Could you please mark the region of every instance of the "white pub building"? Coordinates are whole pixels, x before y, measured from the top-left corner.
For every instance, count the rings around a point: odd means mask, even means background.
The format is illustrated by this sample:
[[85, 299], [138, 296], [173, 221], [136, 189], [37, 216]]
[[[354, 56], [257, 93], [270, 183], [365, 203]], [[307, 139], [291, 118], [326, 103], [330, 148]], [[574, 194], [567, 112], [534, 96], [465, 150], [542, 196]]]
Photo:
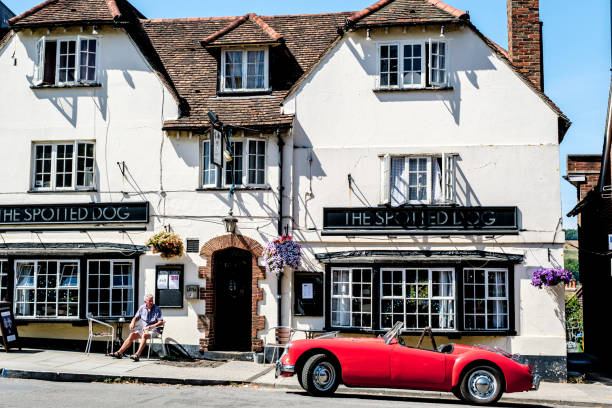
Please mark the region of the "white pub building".
[[[165, 317], [164, 342], [180, 344], [194, 355], [207, 351], [260, 351], [268, 329], [280, 325], [311, 331], [337, 330], [342, 335], [374, 336], [402, 320], [407, 343], [414, 342], [427, 325], [441, 341], [492, 345], [520, 354], [549, 378], [564, 379], [566, 367], [563, 288], [538, 289], [529, 284], [533, 270], [563, 265], [559, 161], [559, 144], [571, 123], [543, 92], [541, 33], [537, 0], [508, 0], [509, 51], [502, 49], [477, 30], [467, 14], [437, 0], [382, 0], [360, 12], [283, 16], [257, 16], [149, 20], [124, 0], [49, 0], [9, 20], [10, 30], [0, 41], [0, 163], [4, 176], [0, 180], [0, 300], [9, 304], [19, 324], [20, 338], [31, 343], [85, 343], [88, 315], [117, 324], [131, 317], [145, 293], [153, 293]], [[290, 235], [303, 246], [302, 267], [278, 275], [266, 272], [261, 249], [279, 235]], [[183, 256], [163, 259], [144, 245], [159, 230], [180, 235], [186, 250]], [[227, 160], [219, 167], [211, 164], [213, 125], [223, 130]]]

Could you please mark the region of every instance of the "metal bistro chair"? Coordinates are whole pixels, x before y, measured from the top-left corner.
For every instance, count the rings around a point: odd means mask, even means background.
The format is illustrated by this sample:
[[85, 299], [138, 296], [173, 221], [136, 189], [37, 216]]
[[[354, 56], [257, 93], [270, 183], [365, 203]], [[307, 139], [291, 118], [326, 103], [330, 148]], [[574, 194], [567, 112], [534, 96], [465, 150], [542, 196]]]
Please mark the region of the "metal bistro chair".
[[[96, 338], [107, 338], [107, 354], [113, 354], [113, 349], [115, 334], [113, 326], [109, 324], [92, 318], [93, 317], [88, 316], [89, 334], [85, 352], [89, 355], [93, 339]], [[104, 326], [105, 329], [110, 329], [110, 334], [108, 331], [100, 332], [94, 332], [94, 324], [101, 326]], [[110, 353], [108, 353], [109, 347], [110, 342]]]
[[[268, 354], [267, 350], [271, 348], [273, 349], [271, 362], [274, 363], [280, 356], [280, 350], [284, 349], [287, 343], [290, 342], [292, 337], [295, 332], [294, 328], [283, 326], [276, 326], [268, 329], [265, 334], [264, 339], [264, 363], [266, 362], [266, 358]], [[268, 343], [267, 339], [269, 334], [274, 329], [275, 337], [275, 343]]]
[[[164, 356], [167, 355], [165, 345], [163, 339], [163, 329], [165, 325], [164, 321], [164, 325], [158, 328], [159, 332], [150, 333], [151, 335], [147, 341], [148, 350], [147, 359], [150, 359], [150, 354], [154, 339], [158, 339]], [[134, 355], [136, 351], [136, 343], [142, 341], [142, 339], [136, 339], [132, 344], [132, 351]]]

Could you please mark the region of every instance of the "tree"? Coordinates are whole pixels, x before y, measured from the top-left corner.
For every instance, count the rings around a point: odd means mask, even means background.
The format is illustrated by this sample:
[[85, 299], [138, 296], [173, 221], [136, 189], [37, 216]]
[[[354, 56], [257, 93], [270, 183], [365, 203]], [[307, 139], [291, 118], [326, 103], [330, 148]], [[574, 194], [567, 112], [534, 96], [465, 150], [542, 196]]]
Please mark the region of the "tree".
[[564, 269], [571, 271], [574, 279], [578, 282], [580, 282], [579, 266], [579, 262], [577, 258], [566, 257], [564, 261]]
[[578, 231], [575, 229], [567, 229], [569, 230], [565, 230], [565, 239], [568, 240], [578, 240]]

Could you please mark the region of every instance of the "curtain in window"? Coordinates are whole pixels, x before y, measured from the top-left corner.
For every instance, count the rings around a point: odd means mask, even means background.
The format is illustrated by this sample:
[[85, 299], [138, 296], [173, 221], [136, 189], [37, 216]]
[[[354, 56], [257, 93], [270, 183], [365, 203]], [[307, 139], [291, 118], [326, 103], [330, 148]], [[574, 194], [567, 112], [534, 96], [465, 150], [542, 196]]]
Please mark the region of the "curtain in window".
[[434, 202], [440, 202], [444, 201], [444, 197], [442, 191], [442, 172], [440, 166], [439, 160], [435, 157], [433, 160], [433, 171], [432, 175], [433, 183], [432, 193]]
[[406, 203], [408, 200], [406, 196], [407, 186], [406, 181], [403, 177], [404, 170], [405, 166], [405, 157], [399, 158], [392, 158], [391, 163], [391, 201], [392, 205], [397, 206]]
[[247, 88], [252, 89], [261, 89], [265, 87], [264, 80], [264, 63], [265, 53], [262, 49], [258, 51], [247, 51]]

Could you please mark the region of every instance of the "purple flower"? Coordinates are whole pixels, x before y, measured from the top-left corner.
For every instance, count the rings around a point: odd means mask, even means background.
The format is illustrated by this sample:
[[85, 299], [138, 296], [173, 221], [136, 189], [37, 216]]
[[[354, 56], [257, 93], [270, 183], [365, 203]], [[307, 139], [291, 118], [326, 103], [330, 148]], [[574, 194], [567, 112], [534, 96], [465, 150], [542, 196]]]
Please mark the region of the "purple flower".
[[301, 266], [301, 246], [293, 241], [291, 236], [281, 236], [265, 245], [264, 252], [264, 257], [266, 264], [266, 269], [268, 272], [281, 273], [283, 268], [287, 266], [294, 268]]
[[549, 287], [554, 286], [562, 282], [565, 283], [569, 283], [572, 279], [572, 272], [567, 270], [557, 269], [539, 269], [534, 271], [532, 276], [531, 283], [532, 285], [541, 289], [544, 285]]

